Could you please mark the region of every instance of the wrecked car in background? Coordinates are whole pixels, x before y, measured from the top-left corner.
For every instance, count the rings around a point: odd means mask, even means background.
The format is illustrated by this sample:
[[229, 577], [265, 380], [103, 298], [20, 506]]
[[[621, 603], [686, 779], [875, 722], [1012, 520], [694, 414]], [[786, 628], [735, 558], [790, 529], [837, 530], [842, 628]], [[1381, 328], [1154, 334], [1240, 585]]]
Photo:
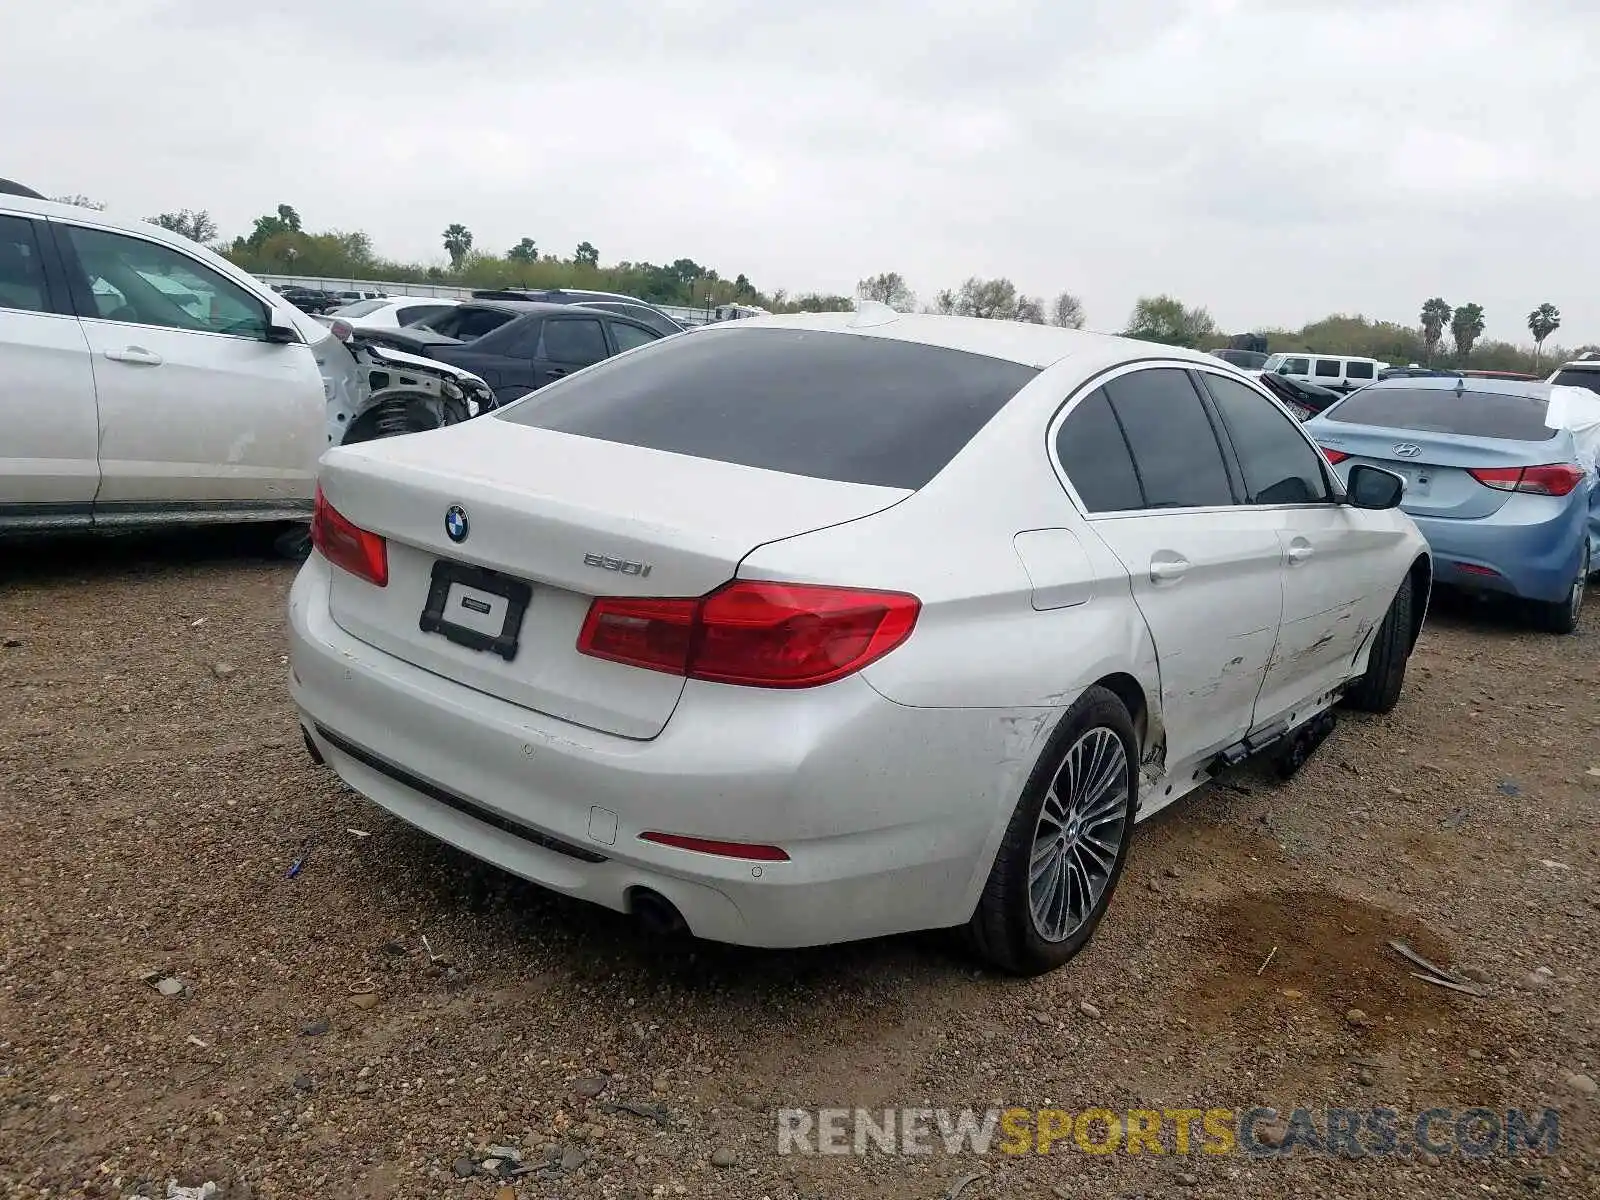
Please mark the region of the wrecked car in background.
[[319, 457], [328, 446], [432, 428], [470, 418], [495, 405], [493, 393], [470, 371], [352, 340], [347, 343], [260, 281], [199, 244], [143, 221], [120, 220], [99, 211], [42, 200], [14, 188], [0, 193], [0, 409], [6, 435], [0, 443], [0, 533], [243, 522], [282, 526], [281, 549], [294, 554], [305, 542]]

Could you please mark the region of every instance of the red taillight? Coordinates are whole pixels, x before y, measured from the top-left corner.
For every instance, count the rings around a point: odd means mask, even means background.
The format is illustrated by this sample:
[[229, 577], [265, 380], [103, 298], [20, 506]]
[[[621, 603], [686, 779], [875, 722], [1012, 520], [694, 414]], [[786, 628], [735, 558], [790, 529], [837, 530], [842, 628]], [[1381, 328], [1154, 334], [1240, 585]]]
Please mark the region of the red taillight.
[[789, 861], [790, 857], [781, 847], [759, 844], [751, 844], [707, 839], [649, 831], [639, 835], [642, 840], [702, 853], [759, 861]]
[[313, 545], [331, 563], [379, 587], [387, 587], [387, 544], [382, 536], [362, 529], [340, 514], [326, 499], [319, 485], [316, 492], [311, 532]]
[[1569, 495], [1583, 479], [1583, 470], [1572, 464], [1552, 464], [1525, 468], [1510, 467], [1470, 469], [1468, 473], [1480, 483], [1497, 490], [1556, 496]]
[[1330, 464], [1336, 464], [1349, 457], [1348, 453], [1332, 449], [1326, 447], [1322, 447], [1323, 452]]
[[910, 635], [920, 610], [920, 601], [904, 593], [760, 581], [734, 581], [702, 597], [681, 599], [601, 597], [592, 602], [576, 647], [582, 653], [635, 666], [715, 682], [770, 688], [811, 687], [831, 682], [860, 670], [894, 649]]
[[334, 319], [330, 325], [330, 330], [337, 339], [344, 342], [348, 342], [353, 333], [353, 325], [342, 319]]

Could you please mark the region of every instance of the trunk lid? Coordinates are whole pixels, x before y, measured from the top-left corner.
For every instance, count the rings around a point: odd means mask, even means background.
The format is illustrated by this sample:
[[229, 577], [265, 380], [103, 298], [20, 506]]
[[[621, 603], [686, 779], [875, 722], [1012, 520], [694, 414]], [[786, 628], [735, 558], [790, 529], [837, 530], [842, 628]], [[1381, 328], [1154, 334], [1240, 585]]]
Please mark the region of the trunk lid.
[[1515, 493], [1486, 486], [1471, 475], [1470, 469], [1534, 466], [1562, 460], [1562, 449], [1557, 442], [1536, 443], [1326, 423], [1321, 423], [1311, 430], [1322, 447], [1350, 456], [1335, 466], [1342, 478], [1347, 478], [1350, 466], [1365, 463], [1398, 473], [1407, 481], [1400, 508], [1412, 516], [1473, 520], [1494, 515]]
[[[350, 521], [387, 539], [389, 582], [383, 589], [334, 568], [331, 616], [347, 633], [409, 663], [534, 711], [630, 738], [653, 738], [667, 724], [685, 680], [580, 654], [575, 646], [591, 600], [597, 596], [698, 596], [732, 579], [745, 555], [761, 544], [879, 512], [911, 494], [903, 489], [834, 482], [592, 439], [485, 418], [429, 432], [367, 442], [329, 452], [323, 462], [321, 484], [328, 502]], [[459, 576], [462, 567], [481, 568], [530, 587], [513, 658], [422, 628], [437, 570]], [[498, 634], [507, 605], [458, 577], [440, 582], [447, 618], [484, 634]], [[458, 544], [447, 533], [446, 513], [455, 505], [466, 514], [466, 534]]]

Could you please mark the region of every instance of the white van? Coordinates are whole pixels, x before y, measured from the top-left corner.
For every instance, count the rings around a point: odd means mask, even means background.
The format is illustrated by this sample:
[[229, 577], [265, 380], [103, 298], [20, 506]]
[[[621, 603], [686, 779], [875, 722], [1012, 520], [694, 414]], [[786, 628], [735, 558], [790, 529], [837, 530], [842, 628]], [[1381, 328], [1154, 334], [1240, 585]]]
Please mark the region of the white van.
[[1390, 364], [1371, 358], [1312, 354], [1312, 353], [1273, 353], [1262, 367], [1262, 373], [1273, 373], [1339, 391], [1349, 391], [1375, 381], [1378, 373]]

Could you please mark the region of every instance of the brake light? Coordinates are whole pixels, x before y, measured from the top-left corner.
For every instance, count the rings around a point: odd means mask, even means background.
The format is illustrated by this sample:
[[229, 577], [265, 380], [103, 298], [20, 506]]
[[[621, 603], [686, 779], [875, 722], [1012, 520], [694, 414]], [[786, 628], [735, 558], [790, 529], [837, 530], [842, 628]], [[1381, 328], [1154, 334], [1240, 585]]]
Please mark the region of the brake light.
[[360, 528], [337, 511], [326, 499], [319, 484], [316, 492], [311, 531], [312, 544], [330, 563], [379, 587], [386, 587], [388, 577], [386, 543], [382, 536]]
[[702, 597], [680, 599], [604, 597], [593, 600], [576, 644], [581, 653], [621, 663], [707, 681], [767, 688], [796, 688], [823, 685], [859, 671], [900, 645], [911, 633], [921, 608], [917, 598], [904, 593], [761, 581], [733, 581]]
[[780, 847], [760, 844], [753, 844], [697, 838], [688, 836], [648, 831], [639, 835], [640, 839], [663, 845], [709, 854], [759, 861], [779, 862], [791, 860], [789, 854]]
[[337, 339], [343, 342], [348, 342], [353, 333], [353, 326], [348, 322], [342, 319], [334, 319], [330, 325], [330, 330]]
[[1348, 453], [1332, 449], [1326, 447], [1322, 447], [1323, 452], [1330, 464], [1336, 464], [1344, 460], [1349, 457]]
[[1511, 467], [1470, 469], [1468, 473], [1479, 482], [1496, 490], [1555, 496], [1569, 495], [1584, 478], [1581, 468], [1571, 464], [1552, 464], [1523, 468]]

